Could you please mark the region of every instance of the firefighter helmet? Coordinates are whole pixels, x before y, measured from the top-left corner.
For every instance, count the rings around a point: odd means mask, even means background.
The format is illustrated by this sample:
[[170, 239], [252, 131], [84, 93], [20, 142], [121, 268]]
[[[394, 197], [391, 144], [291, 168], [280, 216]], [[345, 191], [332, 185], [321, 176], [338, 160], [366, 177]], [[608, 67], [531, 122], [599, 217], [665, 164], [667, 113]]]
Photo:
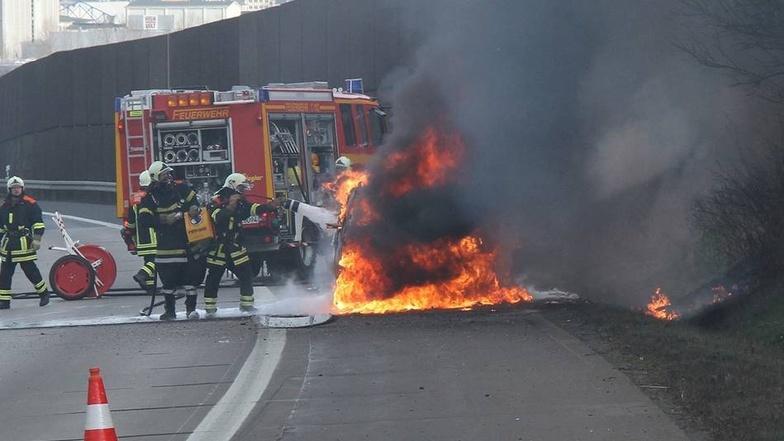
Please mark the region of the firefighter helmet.
[[242, 193], [252, 188], [252, 184], [248, 181], [245, 175], [240, 173], [232, 173], [227, 177], [223, 186], [224, 188], [228, 188], [236, 191]]
[[149, 175], [152, 182], [161, 182], [161, 174], [169, 174], [174, 170], [162, 161], [155, 161], [149, 166], [148, 171]]
[[24, 188], [25, 185], [23, 180], [19, 177], [17, 176], [13, 176], [7, 180], [7, 188], [9, 191], [13, 188], [18, 188], [16, 187]]
[[337, 159], [335, 163], [336, 169], [340, 170], [343, 169], [343, 170], [352, 168], [351, 167], [351, 161], [348, 157], [344, 156], [342, 156]]
[[151, 181], [150, 173], [146, 170], [142, 172], [141, 172], [139, 176], [139, 184], [141, 188], [143, 188], [147, 187], [151, 184], [152, 180]]

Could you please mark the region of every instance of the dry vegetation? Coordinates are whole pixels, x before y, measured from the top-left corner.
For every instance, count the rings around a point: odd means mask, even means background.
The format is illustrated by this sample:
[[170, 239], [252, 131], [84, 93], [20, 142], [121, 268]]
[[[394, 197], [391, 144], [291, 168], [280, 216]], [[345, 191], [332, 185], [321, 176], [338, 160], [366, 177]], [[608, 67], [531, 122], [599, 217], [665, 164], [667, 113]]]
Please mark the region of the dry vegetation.
[[544, 310], [545, 317], [586, 342], [625, 373], [697, 440], [738, 441], [780, 440], [784, 438], [784, 367], [784, 302], [780, 293], [784, 287], [783, 283], [771, 283], [762, 286], [744, 299], [710, 311], [704, 315], [689, 321], [660, 321], [636, 312], [588, 303], [554, 306]]

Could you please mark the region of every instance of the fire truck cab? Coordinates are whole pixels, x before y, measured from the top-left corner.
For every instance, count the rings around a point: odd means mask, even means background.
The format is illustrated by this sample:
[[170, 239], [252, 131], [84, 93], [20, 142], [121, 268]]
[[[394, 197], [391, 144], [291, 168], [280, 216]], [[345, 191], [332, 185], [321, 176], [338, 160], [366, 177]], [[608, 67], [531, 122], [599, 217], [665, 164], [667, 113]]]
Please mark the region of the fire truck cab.
[[[386, 115], [376, 100], [362, 93], [358, 80], [347, 80], [347, 91], [329, 88], [325, 82], [272, 84], [259, 88], [236, 86], [226, 92], [198, 88], [139, 90], [115, 99], [117, 216], [125, 217], [133, 194], [139, 190], [138, 177], [153, 161], [161, 160], [174, 169], [174, 178], [187, 183], [205, 204], [222, 185], [226, 177], [233, 172], [243, 173], [254, 186], [246, 195], [248, 200], [261, 203], [277, 198], [295, 199], [319, 207], [330, 197], [322, 185], [335, 179], [335, 159], [346, 155], [354, 166], [362, 167], [376, 151], [386, 130]], [[255, 274], [265, 265], [269, 271], [294, 271], [300, 279], [308, 279], [313, 271], [321, 230], [305, 217], [298, 225], [295, 214], [280, 208], [277, 213], [246, 219], [243, 224], [245, 242], [250, 252]]]

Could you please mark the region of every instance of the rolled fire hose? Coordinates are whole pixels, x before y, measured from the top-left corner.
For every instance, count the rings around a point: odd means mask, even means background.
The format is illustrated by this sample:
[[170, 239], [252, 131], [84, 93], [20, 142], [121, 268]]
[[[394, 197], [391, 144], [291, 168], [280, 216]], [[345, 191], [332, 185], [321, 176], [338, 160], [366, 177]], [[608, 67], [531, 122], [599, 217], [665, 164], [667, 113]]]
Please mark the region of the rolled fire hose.
[[165, 146], [173, 146], [175, 145], [176, 141], [174, 134], [168, 133], [163, 138], [164, 147]]
[[164, 152], [164, 162], [170, 163], [175, 162], [176, 156], [175, 152], [172, 150], [168, 150]]
[[176, 152], [177, 163], [178, 162], [186, 162], [188, 157], [188, 153], [185, 149], [181, 149]]
[[197, 132], [191, 132], [187, 134], [188, 143], [192, 145], [198, 144], [198, 137], [196, 133]]
[[176, 144], [179, 145], [186, 145], [188, 142], [188, 138], [186, 133], [184, 132], [178, 132], [176, 136]]
[[188, 158], [188, 161], [193, 162], [198, 162], [200, 155], [199, 150], [194, 148], [195, 149], [192, 149], [188, 150], [187, 154]]

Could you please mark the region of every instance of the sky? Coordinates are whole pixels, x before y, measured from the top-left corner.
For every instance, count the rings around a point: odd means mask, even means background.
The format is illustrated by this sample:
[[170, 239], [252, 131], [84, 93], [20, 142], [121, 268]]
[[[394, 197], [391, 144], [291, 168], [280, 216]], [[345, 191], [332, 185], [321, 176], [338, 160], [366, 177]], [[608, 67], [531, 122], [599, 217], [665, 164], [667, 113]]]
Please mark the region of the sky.
[[[720, 73], [704, 67], [677, 47], [695, 26], [680, 13], [677, 1], [464, 0], [390, 1], [389, 6], [401, 14], [408, 30], [422, 42], [412, 62], [386, 76], [378, 94], [392, 105], [392, 135], [384, 142], [387, 153], [404, 148], [430, 124], [443, 124], [460, 134], [467, 148], [457, 186], [437, 195], [444, 210], [422, 220], [430, 224], [442, 222], [445, 229], [462, 228], [460, 219], [481, 224], [494, 241], [516, 247], [514, 263], [519, 282], [534, 286], [570, 290], [584, 297], [640, 305], [658, 286], [677, 298], [717, 275], [700, 262], [690, 215], [694, 200], [712, 187], [717, 169], [761, 150], [766, 130], [764, 106]], [[432, 214], [433, 194], [423, 196]], [[462, 217], [449, 215], [458, 209]]]

